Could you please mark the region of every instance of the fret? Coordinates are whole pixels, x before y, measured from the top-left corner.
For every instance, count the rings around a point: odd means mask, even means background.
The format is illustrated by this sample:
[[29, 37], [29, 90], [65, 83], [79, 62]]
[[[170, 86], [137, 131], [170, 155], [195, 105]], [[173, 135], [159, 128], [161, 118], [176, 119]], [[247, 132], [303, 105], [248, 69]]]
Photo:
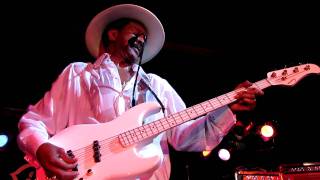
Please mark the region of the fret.
[[174, 119], [177, 124], [181, 124], [183, 122], [181, 117], [179, 113], [174, 113], [176, 114], [173, 114]]
[[198, 104], [193, 107], [196, 107], [198, 111], [197, 110], [198, 115], [202, 115], [206, 113], [205, 109], [200, 105], [202, 104]]
[[134, 143], [135, 142], [136, 144], [136, 142], [140, 142], [139, 141], [136, 135], [135, 134], [134, 130], [130, 130], [129, 132], [131, 137], [132, 137]]
[[139, 129], [140, 133], [143, 138], [148, 137], [148, 136], [144, 127], [145, 126], [143, 126], [139, 127]]
[[208, 101], [206, 101], [201, 103], [200, 102], [200, 106], [204, 109], [204, 111], [207, 113], [213, 110], [213, 109]]
[[125, 140], [121, 141], [121, 143], [123, 146], [127, 146], [130, 145], [130, 144], [126, 138]]
[[159, 132], [163, 131], [164, 130], [165, 130], [161, 122], [162, 121], [157, 120], [159, 121], [155, 121], [155, 123]]
[[214, 98], [210, 100], [209, 101], [214, 108], [215, 109], [219, 108], [220, 106], [221, 108], [221, 103], [216, 99], [218, 98]]
[[189, 107], [191, 108], [187, 108], [186, 111], [190, 118], [191, 119], [193, 119], [197, 117], [198, 116], [196, 112], [193, 108], [194, 107]]
[[129, 144], [128, 140], [124, 133], [121, 133], [119, 137], [120, 139], [121, 144], [124, 145], [124, 146]]
[[200, 116], [199, 115], [199, 114], [195, 106], [190, 107], [194, 110], [196, 117]]
[[226, 94], [230, 101], [231, 102], [235, 101], [237, 99], [234, 98], [236, 95], [237, 94], [236, 91], [232, 91]]
[[166, 130], [165, 126], [163, 125], [163, 121], [166, 119], [163, 118], [158, 121], [163, 129]]
[[181, 111], [180, 114], [181, 117], [183, 122], [184, 122], [191, 119], [187, 112], [185, 111]]
[[225, 94], [224, 94], [227, 99], [228, 99], [229, 103], [232, 102], [233, 102], [234, 98], [230, 98], [229, 94], [230, 94], [230, 92]]
[[142, 136], [140, 131], [139, 128], [135, 128], [134, 130], [136, 135], [139, 140], [142, 140], [143, 138], [143, 136]]
[[171, 115], [169, 115], [166, 117], [168, 125], [172, 124], [170, 123], [174, 121], [174, 117]]
[[217, 98], [221, 104], [221, 105], [225, 105], [229, 103], [230, 103], [230, 102], [226, 96], [224, 95], [220, 95], [222, 96], [218, 96]]
[[271, 86], [270, 82], [265, 79], [259, 81], [255, 83], [254, 83], [257, 87], [259, 89], [263, 89], [267, 87]]
[[159, 129], [158, 131], [157, 127], [154, 122], [150, 123], [149, 124], [149, 128], [151, 126], [152, 133], [155, 134], [159, 132]]
[[174, 127], [176, 124], [175, 120], [173, 115], [169, 115], [168, 118], [168, 123], [170, 127]]
[[[168, 118], [167, 117], [163, 117], [165, 118], [161, 120], [161, 124], [163, 125], [164, 129], [169, 129], [170, 127], [168, 122]], [[163, 121], [164, 121], [164, 122], [163, 123]]]
[[253, 87], [260, 89], [261, 89], [259, 83], [260, 82], [255, 82], [257, 83], [253, 83], [252, 86]]
[[213, 99], [211, 99], [206, 102], [210, 102], [209, 103], [212, 109], [216, 109], [215, 108], [213, 104]]
[[146, 131], [147, 137], [149, 137], [153, 135], [153, 133], [149, 125], [150, 124], [147, 124], [143, 125], [143, 126]]
[[125, 134], [130, 144], [132, 144], [134, 142], [131, 136], [130, 132], [126, 131]]

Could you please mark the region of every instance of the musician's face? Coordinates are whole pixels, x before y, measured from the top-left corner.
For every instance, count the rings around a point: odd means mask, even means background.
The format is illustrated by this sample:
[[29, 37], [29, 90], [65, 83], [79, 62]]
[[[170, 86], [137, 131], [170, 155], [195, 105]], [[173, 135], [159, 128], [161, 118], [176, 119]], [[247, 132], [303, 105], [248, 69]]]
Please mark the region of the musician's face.
[[[140, 24], [135, 22], [131, 22], [126, 25], [120, 30], [115, 30], [111, 36], [114, 36], [113, 37], [109, 37], [110, 41], [112, 44], [113, 51], [113, 55], [120, 57], [121, 60], [126, 64], [131, 65], [134, 63], [138, 63], [139, 59], [139, 56], [142, 51], [143, 45], [145, 43], [146, 39], [146, 29]], [[129, 44], [129, 40], [133, 37], [136, 37], [134, 36], [138, 36], [133, 46]], [[109, 35], [110, 36], [110, 32]]]

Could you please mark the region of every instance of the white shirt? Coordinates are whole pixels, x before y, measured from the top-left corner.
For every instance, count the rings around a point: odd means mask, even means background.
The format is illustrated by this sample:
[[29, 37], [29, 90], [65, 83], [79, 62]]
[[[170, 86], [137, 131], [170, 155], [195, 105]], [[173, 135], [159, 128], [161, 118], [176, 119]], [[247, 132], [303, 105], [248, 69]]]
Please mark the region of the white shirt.
[[[124, 110], [128, 110], [131, 106], [131, 99], [134, 82], [134, 77], [122, 86], [117, 67], [110, 58], [108, 54], [104, 54], [98, 58], [94, 64], [80, 62], [72, 63], [66, 67], [53, 84], [51, 88], [40, 101], [33, 106], [30, 106], [28, 112], [21, 117], [19, 124], [20, 133], [18, 137], [18, 143], [20, 147], [26, 154], [25, 159], [31, 164], [38, 166], [35, 156], [36, 151], [40, 145], [48, 141], [48, 139], [66, 127], [77, 124], [100, 123], [106, 123], [113, 120], [122, 114]], [[189, 121], [156, 136], [153, 142], [162, 150], [163, 156], [163, 160], [161, 165], [152, 175], [151, 179], [169, 180], [170, 176], [170, 164], [168, 142], [178, 151], [196, 151], [211, 150], [220, 143], [222, 139], [236, 122], [235, 116], [226, 105], [197, 119]], [[149, 85], [159, 98], [165, 107], [165, 116], [178, 112], [186, 109], [186, 105], [177, 93], [167, 81], [154, 74], [146, 74], [140, 66], [136, 95], [137, 103], [150, 102], [157, 102], [155, 97], [148, 89], [143, 86], [143, 82]], [[164, 117], [163, 113], [161, 112], [147, 118], [145, 124]], [[132, 69], [137, 72], [137, 65]]]

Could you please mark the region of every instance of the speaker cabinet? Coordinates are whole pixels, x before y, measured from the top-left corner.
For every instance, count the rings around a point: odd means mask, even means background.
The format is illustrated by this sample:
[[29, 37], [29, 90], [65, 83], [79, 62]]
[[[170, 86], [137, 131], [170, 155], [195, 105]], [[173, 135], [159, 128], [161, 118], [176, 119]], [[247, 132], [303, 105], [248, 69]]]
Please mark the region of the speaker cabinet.
[[275, 172], [257, 171], [244, 171], [240, 170], [235, 173], [235, 179], [238, 180], [281, 180], [279, 174], [279, 172]]
[[256, 171], [238, 170], [235, 174], [235, 179], [238, 180], [320, 180], [320, 162], [314, 162], [310, 163], [290, 164], [283, 164], [278, 167], [279, 171], [275, 172], [262, 171]]
[[281, 175], [283, 180], [320, 180], [320, 172], [308, 172], [306, 173], [287, 174], [283, 174]]
[[280, 166], [280, 170], [281, 176], [283, 179], [284, 180], [320, 180], [320, 163], [318, 162], [314, 162], [316, 163], [311, 163], [293, 164], [284, 164]]

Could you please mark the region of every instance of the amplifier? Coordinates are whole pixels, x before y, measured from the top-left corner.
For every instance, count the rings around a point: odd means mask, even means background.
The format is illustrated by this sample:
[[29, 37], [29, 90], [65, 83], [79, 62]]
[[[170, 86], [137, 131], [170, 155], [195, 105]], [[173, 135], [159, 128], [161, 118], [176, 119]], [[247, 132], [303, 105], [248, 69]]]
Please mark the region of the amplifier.
[[309, 173], [305, 173], [289, 174], [283, 174], [281, 175], [282, 179], [283, 180], [320, 180], [320, 172], [307, 172]]
[[283, 180], [320, 180], [320, 163], [318, 162], [312, 162], [314, 163], [310, 163], [292, 164], [288, 164], [280, 165], [280, 173], [283, 178]]
[[280, 174], [279, 172], [275, 172], [259, 171], [244, 171], [240, 170], [235, 173], [235, 179], [238, 180], [282, 180], [279, 174]]
[[277, 171], [266, 171], [262, 170], [258, 171], [242, 170], [238, 170], [235, 174], [235, 179], [238, 180], [320, 180], [320, 162], [314, 162], [310, 163], [290, 164], [283, 164], [279, 166], [279, 172]]

